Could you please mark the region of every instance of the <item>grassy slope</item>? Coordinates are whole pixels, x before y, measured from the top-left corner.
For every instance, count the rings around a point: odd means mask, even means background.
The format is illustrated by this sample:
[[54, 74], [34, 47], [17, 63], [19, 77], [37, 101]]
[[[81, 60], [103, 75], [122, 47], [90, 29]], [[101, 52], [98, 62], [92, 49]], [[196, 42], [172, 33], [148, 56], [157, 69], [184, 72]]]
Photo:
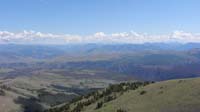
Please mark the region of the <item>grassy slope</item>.
[[[69, 76], [65, 76], [58, 74], [53, 73], [41, 72], [41, 73], [37, 75], [27, 76], [19, 76], [15, 78], [11, 79], [0, 79], [0, 91], [1, 89], [5, 92], [5, 96], [4, 96], [0, 94], [0, 112], [9, 112], [11, 111], [9, 110], [14, 110], [10, 112], [19, 112], [16, 110], [22, 110], [21, 105], [25, 104], [21, 102], [15, 102], [19, 100], [18, 96], [25, 98], [27, 98], [27, 101], [29, 101], [29, 98], [32, 97], [40, 99], [40, 104], [44, 104], [45, 108], [49, 106], [50, 106], [52, 100], [56, 102], [55, 99], [60, 101], [60, 100], [64, 99], [63, 102], [68, 102], [69, 98], [67, 97], [73, 97], [73, 95], [78, 94], [84, 93], [86, 88], [88, 89], [91, 88], [102, 88], [106, 87], [111, 83], [115, 83], [115, 81], [114, 80], [100, 79], [88, 79], [84, 78], [80, 79]], [[46, 94], [40, 97], [39, 98], [39, 94], [42, 94], [45, 90]], [[51, 85], [57, 85], [62, 87], [64, 88], [57, 88]], [[3, 88], [4, 86], [9, 88], [11, 89], [7, 89]], [[10, 108], [8, 108], [9, 106], [10, 104]], [[22, 111], [18, 111], [21, 112], [23, 112]], [[1, 68], [0, 71], [1, 73]], [[65, 88], [70, 88], [68, 89]], [[58, 98], [63, 98], [61, 99]]]
[[[200, 110], [200, 91], [199, 87], [200, 83], [200, 77], [195, 79], [179, 80], [175, 80], [160, 82], [143, 87], [138, 89], [134, 91], [130, 91], [125, 93], [121, 96], [115, 100], [105, 104], [102, 108], [95, 110], [96, 104], [91, 105], [85, 108], [85, 112], [116, 112], [117, 109], [121, 108], [125, 110], [127, 110], [127, 112], [175, 112], [196, 112]], [[140, 96], [140, 92], [144, 90], [148, 93], [141, 95]]]

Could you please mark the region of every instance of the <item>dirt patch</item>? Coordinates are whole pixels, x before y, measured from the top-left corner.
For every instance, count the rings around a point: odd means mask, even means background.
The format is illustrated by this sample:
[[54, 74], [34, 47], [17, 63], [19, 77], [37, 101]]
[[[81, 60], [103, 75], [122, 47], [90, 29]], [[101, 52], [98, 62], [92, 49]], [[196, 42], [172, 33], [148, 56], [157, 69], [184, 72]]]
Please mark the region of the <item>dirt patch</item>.
[[5, 96], [0, 96], [0, 112], [16, 112], [20, 110], [20, 106], [14, 103], [13, 99], [10, 98]]

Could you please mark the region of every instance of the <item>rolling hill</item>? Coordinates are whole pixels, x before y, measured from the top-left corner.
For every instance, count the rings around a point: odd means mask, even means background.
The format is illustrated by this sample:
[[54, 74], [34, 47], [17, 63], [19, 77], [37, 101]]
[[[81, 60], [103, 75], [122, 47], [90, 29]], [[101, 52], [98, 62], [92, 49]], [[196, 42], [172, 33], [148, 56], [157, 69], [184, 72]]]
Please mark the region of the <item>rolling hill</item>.
[[[89, 98], [83, 97], [82, 99], [68, 105], [67, 110], [65, 109], [66, 105], [57, 107], [52, 110], [46, 112], [196, 112], [200, 110], [200, 91], [199, 86], [200, 82], [200, 78], [194, 78], [192, 79], [183, 79], [173, 80], [158, 82], [144, 86], [138, 86], [138, 88], [134, 89], [130, 89], [122, 93], [120, 92], [112, 92], [112, 94], [108, 95], [113, 97], [109, 100], [105, 100], [107, 96], [98, 99], [94, 102], [85, 106], [80, 106], [82, 101], [83, 104], [85, 104], [84, 102], [91, 98], [90, 96]], [[71, 109], [71, 110], [68, 108], [74, 108], [74, 105], [79, 106], [79, 108], [81, 107], [80, 111], [75, 110]]]

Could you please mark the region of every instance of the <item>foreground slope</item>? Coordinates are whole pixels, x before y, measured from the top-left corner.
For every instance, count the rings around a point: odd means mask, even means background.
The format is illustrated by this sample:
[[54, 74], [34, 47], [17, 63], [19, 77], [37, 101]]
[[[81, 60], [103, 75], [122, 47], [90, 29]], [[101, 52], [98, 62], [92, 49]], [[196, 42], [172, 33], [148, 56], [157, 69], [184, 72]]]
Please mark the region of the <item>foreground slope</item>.
[[[97, 92], [88, 97], [82, 97], [81, 99], [71, 103], [72, 104], [67, 104], [63, 106], [58, 106], [52, 110], [46, 111], [49, 112], [196, 112], [200, 110], [200, 78], [195, 78], [191, 79], [182, 79], [165, 81], [161, 82], [157, 82], [152, 84], [146, 83], [132, 83], [131, 85], [128, 83], [116, 85], [110, 87], [104, 90], [111, 91], [113, 91], [108, 94], [101, 95], [101, 94]], [[127, 87], [130, 89], [123, 89], [124, 87], [127, 88]], [[117, 90], [116, 92], [116, 88], [118, 88]], [[104, 92], [102, 93], [106, 93], [108, 92]]]
[[[102, 108], [98, 109], [93, 109], [95, 108], [95, 104], [90, 106], [85, 109], [85, 112], [117, 112], [117, 110], [120, 112], [195, 112], [200, 111], [200, 77], [195, 79], [179, 80], [175, 80], [160, 82], [143, 87], [136, 90], [132, 90], [123, 94], [123, 95], [116, 99], [104, 105], [103, 106]], [[144, 94], [141, 94], [141, 91], [145, 91]]]

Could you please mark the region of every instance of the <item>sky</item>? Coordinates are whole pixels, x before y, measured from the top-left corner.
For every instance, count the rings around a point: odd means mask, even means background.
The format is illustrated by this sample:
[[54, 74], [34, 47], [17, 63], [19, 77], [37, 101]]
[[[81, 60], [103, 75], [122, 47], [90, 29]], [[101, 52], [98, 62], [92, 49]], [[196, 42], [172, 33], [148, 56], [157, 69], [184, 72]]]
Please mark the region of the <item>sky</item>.
[[39, 42], [45, 40], [46, 43], [61, 43], [64, 39], [67, 43], [72, 42], [102, 42], [106, 43], [119, 42], [121, 41], [125, 43], [129, 42], [132, 43], [157, 42], [164, 41], [174, 41], [187, 42], [200, 41], [200, 35], [199, 37], [200, 29], [200, 0], [0, 0], [0, 42], [27, 42], [25, 41], [34, 42]]

